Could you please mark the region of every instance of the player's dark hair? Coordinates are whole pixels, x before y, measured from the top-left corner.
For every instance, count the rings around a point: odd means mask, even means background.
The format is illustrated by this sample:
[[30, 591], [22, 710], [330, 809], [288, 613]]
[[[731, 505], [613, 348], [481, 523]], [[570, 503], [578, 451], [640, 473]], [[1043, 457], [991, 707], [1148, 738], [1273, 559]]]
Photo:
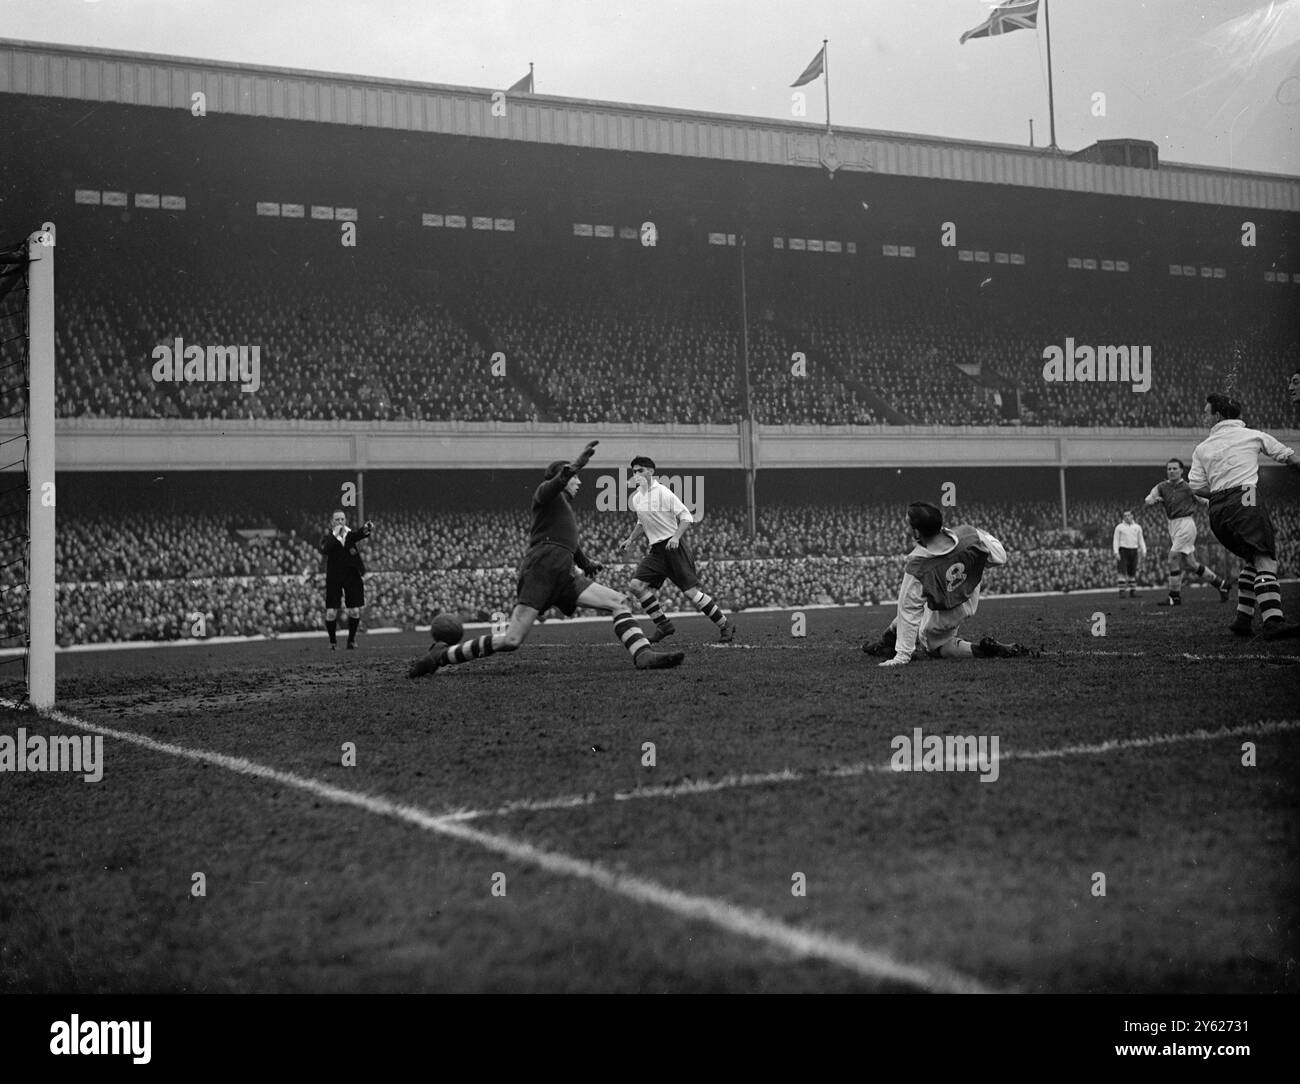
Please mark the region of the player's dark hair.
[[1208, 394], [1205, 401], [1209, 404], [1211, 411], [1218, 414], [1225, 419], [1240, 419], [1242, 407], [1239, 402], [1225, 395], [1217, 393]]
[[1180, 459], [1175, 457], [1168, 460], [1167, 459], [1166, 466], [1172, 463], [1177, 463], [1185, 475], [1187, 472], [1187, 465]]
[[644, 467], [649, 467], [652, 471], [656, 469], [656, 465], [652, 459], [645, 456], [637, 456], [632, 459], [630, 464], [631, 468]]
[[939, 533], [943, 525], [943, 515], [940, 508], [929, 502], [918, 501], [908, 505], [907, 516], [909, 524], [924, 538], [930, 538]]
[[550, 480], [558, 475], [569, 464], [564, 460], [557, 460], [550, 463], [545, 474], [544, 480]]

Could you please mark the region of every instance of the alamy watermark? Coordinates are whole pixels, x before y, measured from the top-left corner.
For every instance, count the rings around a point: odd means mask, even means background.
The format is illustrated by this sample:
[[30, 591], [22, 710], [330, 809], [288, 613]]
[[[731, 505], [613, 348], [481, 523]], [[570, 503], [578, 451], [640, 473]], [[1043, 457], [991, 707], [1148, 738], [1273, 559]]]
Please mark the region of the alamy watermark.
[[1044, 382], [1097, 382], [1130, 383], [1132, 392], [1144, 393], [1150, 390], [1152, 371], [1150, 345], [1140, 346], [1076, 346], [1073, 337], [1066, 337], [1064, 350], [1055, 344], [1044, 348], [1042, 355], [1045, 361], [1042, 372]]
[[240, 382], [240, 391], [254, 394], [260, 387], [260, 345], [247, 345], [185, 346], [182, 338], [177, 336], [171, 345], [160, 344], [150, 353], [153, 360], [152, 377], [155, 382]]
[[910, 735], [897, 735], [890, 741], [894, 754], [891, 760], [891, 769], [896, 772], [979, 771], [981, 782], [995, 782], [999, 776], [999, 735], [923, 735], [922, 728], [916, 727]]
[[85, 782], [92, 783], [101, 781], [103, 773], [103, 737], [98, 735], [28, 735], [26, 728], [19, 727], [16, 736], [0, 733], [0, 772], [69, 772], [82, 774]]
[[[595, 510], [603, 512], [629, 512], [629, 491], [634, 488], [628, 468], [619, 468], [618, 476], [603, 474], [596, 478]], [[689, 510], [695, 522], [700, 522], [704, 516], [704, 476], [698, 475], [659, 475], [655, 480], [669, 489]], [[659, 511], [652, 493], [650, 511]]]
[[105, 1021], [81, 1020], [78, 1014], [72, 1014], [67, 1021], [56, 1021], [51, 1026], [50, 1053], [56, 1055], [131, 1055], [134, 1064], [148, 1064], [151, 1059], [151, 1021]]

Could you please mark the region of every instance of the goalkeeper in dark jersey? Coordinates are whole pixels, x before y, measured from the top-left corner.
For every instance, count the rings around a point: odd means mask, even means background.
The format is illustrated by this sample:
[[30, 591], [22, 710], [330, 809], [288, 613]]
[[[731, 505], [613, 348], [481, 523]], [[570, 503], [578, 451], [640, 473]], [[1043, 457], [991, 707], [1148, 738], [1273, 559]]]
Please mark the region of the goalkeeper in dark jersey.
[[963, 524], [951, 529], [944, 528], [941, 509], [927, 502], [914, 502], [908, 506], [907, 518], [917, 544], [908, 556], [899, 594], [897, 615], [879, 642], [863, 646], [867, 654], [892, 656], [879, 664], [883, 667], [896, 667], [910, 662], [918, 646], [933, 658], [1012, 657], [1031, 653], [1019, 644], [1004, 644], [989, 636], [975, 644], [957, 637], [958, 626], [977, 611], [984, 568], [1005, 565], [1007, 557], [1001, 542], [986, 532]]
[[1208, 504], [1207, 500], [1194, 495], [1184, 477], [1187, 468], [1179, 458], [1171, 458], [1166, 465], [1167, 480], [1154, 486], [1145, 499], [1145, 505], [1162, 504], [1167, 516], [1171, 539], [1168, 576], [1168, 599], [1158, 604], [1165, 607], [1182, 605], [1181, 588], [1184, 572], [1193, 578], [1202, 578], [1218, 590], [1221, 602], [1228, 602], [1230, 590], [1228, 582], [1199, 561], [1196, 552], [1197, 531], [1194, 516], [1198, 503]]
[[554, 605], [570, 617], [579, 605], [612, 613], [615, 635], [630, 654], [637, 669], [660, 669], [678, 666], [685, 656], [681, 651], [666, 653], [654, 651], [631, 614], [631, 603], [622, 594], [591, 579], [604, 567], [589, 560], [579, 545], [577, 523], [570, 503], [582, 484], [577, 474], [591, 458], [598, 442], [591, 441], [573, 462], [556, 461], [550, 464], [532, 500], [533, 519], [528, 550], [519, 569], [517, 600], [506, 632], [486, 634], [451, 646], [436, 642], [428, 654], [412, 663], [407, 677], [415, 678], [435, 673], [441, 666], [461, 663], [520, 648], [539, 615]]

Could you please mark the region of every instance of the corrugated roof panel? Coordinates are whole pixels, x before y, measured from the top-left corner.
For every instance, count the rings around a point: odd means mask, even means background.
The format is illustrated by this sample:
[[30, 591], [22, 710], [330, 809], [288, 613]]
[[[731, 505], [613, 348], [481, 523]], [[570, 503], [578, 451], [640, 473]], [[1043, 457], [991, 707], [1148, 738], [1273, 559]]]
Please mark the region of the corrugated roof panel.
[[[492, 118], [488, 92], [318, 73], [149, 56], [123, 52], [0, 41], [0, 92], [188, 109], [193, 92], [204, 92], [208, 112], [506, 138], [628, 151], [786, 164], [799, 146], [798, 163], [816, 168], [816, 148], [821, 133], [812, 125], [785, 121], [677, 113], [657, 108], [563, 100], [512, 102], [506, 119]], [[848, 169], [860, 162], [881, 173], [1110, 193], [1125, 196], [1300, 211], [1300, 179], [1168, 165], [1159, 171], [1077, 162], [1036, 150], [965, 144], [955, 141], [855, 131], [835, 133]]]

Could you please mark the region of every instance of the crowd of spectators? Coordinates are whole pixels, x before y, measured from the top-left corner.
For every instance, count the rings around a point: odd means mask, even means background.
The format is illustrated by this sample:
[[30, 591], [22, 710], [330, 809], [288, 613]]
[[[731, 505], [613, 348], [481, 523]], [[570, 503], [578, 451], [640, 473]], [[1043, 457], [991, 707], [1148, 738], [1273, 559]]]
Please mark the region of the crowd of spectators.
[[[305, 509], [273, 518], [231, 511], [140, 511], [119, 515], [69, 512], [59, 518], [57, 639], [62, 645], [131, 639], [162, 640], [189, 636], [200, 616], [206, 636], [268, 634], [321, 628], [323, 579], [316, 547], [322, 529], [318, 516]], [[743, 508], [710, 505], [688, 536], [709, 589], [729, 608], [879, 602], [893, 599], [910, 536], [895, 503], [867, 502], [851, 505], [780, 505], [761, 508], [757, 536], [748, 537]], [[526, 511], [418, 511], [407, 508], [374, 515], [378, 528], [365, 546], [368, 627], [412, 627], [447, 609], [483, 621], [510, 610], [528, 525]], [[1139, 571], [1140, 586], [1164, 584], [1168, 538], [1163, 514], [1136, 496], [1129, 502], [1085, 500], [1070, 504], [1069, 527], [1061, 526], [1059, 508], [1050, 502], [968, 501], [948, 513], [949, 522], [971, 522], [1001, 538], [1011, 558], [1007, 567], [988, 572], [990, 593], [1078, 590], [1113, 586], [1112, 530], [1125, 509], [1134, 511], [1145, 532], [1149, 552]], [[606, 564], [605, 582], [625, 585], [637, 556], [614, 548], [628, 530], [630, 515], [581, 509], [578, 516], [588, 556]], [[1283, 576], [1300, 573], [1300, 501], [1284, 497], [1271, 501]], [[1202, 554], [1220, 573], [1236, 567], [1213, 539], [1202, 512], [1197, 514]], [[23, 582], [20, 564], [3, 569], [7, 588]], [[669, 608], [689, 608], [670, 586], [663, 594]], [[5, 631], [13, 636], [18, 618], [9, 614]]]
[[[419, 286], [406, 279], [349, 281], [324, 272], [268, 273], [228, 279], [152, 272], [135, 266], [116, 279], [70, 270], [57, 313], [57, 403], [62, 416], [295, 419], [733, 423], [742, 410], [736, 360], [743, 341], [734, 282], [718, 275], [694, 278], [576, 261], [487, 273], [479, 269]], [[1296, 424], [1283, 387], [1300, 354], [1296, 322], [1270, 318], [1227, 320], [1220, 314], [1064, 295], [1052, 306], [1021, 304], [1018, 296], [1000, 307], [947, 305], [938, 286], [914, 281], [865, 287], [854, 279], [804, 281], [790, 275], [756, 280], [746, 311], [752, 416], [766, 424], [889, 424], [1199, 427], [1203, 394], [1230, 386], [1245, 405], [1247, 422], [1265, 427]], [[241, 392], [238, 383], [156, 382], [152, 350], [179, 337], [188, 345], [258, 345], [261, 371], [258, 391]], [[1070, 338], [1079, 344], [1151, 347], [1150, 389], [1136, 393], [1128, 383], [1044, 381], [1043, 350]]]

